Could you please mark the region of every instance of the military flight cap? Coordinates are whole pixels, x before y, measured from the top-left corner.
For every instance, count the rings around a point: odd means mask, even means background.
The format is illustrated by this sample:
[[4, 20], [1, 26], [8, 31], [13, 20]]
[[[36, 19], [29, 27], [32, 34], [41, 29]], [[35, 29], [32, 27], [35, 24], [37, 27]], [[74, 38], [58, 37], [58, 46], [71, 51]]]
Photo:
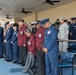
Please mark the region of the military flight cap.
[[55, 22], [54, 25], [59, 25], [59, 22]]
[[17, 27], [20, 26], [16, 23], [15, 24], [14, 22], [13, 27], [15, 26]]
[[71, 21], [76, 20], [76, 17], [72, 17], [71, 20], [73, 20]]
[[41, 21], [39, 20], [37, 20], [37, 24], [41, 24]]
[[10, 22], [7, 22], [3, 25], [6, 27], [9, 23]]
[[47, 18], [41, 21], [42, 25], [46, 24], [48, 21], [49, 23], [49, 20], [51, 19]]

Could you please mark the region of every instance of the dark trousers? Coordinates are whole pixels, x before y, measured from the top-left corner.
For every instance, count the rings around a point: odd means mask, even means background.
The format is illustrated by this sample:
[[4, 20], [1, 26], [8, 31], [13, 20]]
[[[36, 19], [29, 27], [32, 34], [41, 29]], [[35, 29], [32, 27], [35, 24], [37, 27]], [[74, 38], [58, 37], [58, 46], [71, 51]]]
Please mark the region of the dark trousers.
[[19, 46], [19, 63], [25, 64], [27, 56], [27, 48], [22, 46]]
[[12, 48], [12, 47], [11, 43], [5, 43], [5, 48], [6, 56], [5, 56], [7, 60], [12, 60], [13, 53]]
[[37, 50], [37, 56], [38, 68], [37, 73], [38, 71], [38, 75], [45, 75], [45, 53], [42, 51]]
[[15, 45], [12, 45], [13, 51], [13, 61], [19, 62], [19, 48], [17, 44], [13, 44]]
[[56, 53], [52, 53], [50, 50], [49, 52], [45, 54], [46, 66], [46, 75], [58, 75], [58, 57]]
[[5, 51], [6, 46], [5, 48], [5, 43], [3, 43], [3, 52], [4, 60], [6, 60], [6, 49]]
[[4, 56], [3, 55], [2, 43], [2, 41], [0, 41], [0, 57]]

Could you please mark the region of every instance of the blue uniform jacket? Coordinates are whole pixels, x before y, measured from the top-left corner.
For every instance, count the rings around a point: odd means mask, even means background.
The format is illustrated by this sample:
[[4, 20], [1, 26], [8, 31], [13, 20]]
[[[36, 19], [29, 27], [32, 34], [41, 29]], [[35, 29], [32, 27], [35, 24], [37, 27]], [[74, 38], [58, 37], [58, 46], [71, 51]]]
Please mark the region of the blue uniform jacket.
[[71, 24], [69, 29], [69, 33], [70, 31], [73, 35], [74, 36], [69, 36], [69, 39], [74, 40], [76, 40], [76, 23], [72, 24]]
[[13, 44], [18, 44], [18, 30], [16, 30], [13, 32], [12, 39]]
[[10, 27], [7, 31], [6, 33], [5, 40], [7, 40], [7, 43], [11, 43], [12, 36], [13, 32], [13, 29]]
[[58, 50], [57, 37], [57, 30], [54, 26], [50, 26], [49, 28], [45, 30], [44, 45], [44, 47], [48, 49], [48, 53], [50, 51], [52, 53], [57, 53], [58, 55], [59, 50]]
[[4, 28], [0, 27], [0, 41], [3, 41], [3, 29]]

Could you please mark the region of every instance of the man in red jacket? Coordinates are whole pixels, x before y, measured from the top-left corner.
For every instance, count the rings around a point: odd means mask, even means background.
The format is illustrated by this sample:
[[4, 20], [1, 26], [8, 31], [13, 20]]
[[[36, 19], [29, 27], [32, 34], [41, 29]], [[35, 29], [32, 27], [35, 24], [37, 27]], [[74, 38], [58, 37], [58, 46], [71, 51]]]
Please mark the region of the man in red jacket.
[[19, 52], [19, 65], [20, 63], [23, 67], [25, 64], [25, 63], [27, 55], [26, 43], [27, 41], [26, 42], [27, 38], [24, 32], [26, 29], [27, 28], [25, 24], [24, 25], [24, 20], [22, 19], [20, 19], [18, 25], [19, 23], [19, 29], [18, 36], [18, 40]]
[[[25, 66], [22, 72], [24, 73], [30, 72], [31, 68], [34, 66], [34, 61], [35, 61], [34, 55], [35, 56], [35, 52], [36, 52], [36, 39], [35, 39], [35, 36], [32, 34], [32, 31], [30, 29], [26, 29], [25, 33], [27, 35], [27, 37], [29, 37], [29, 39], [27, 43], [27, 48], [28, 48], [27, 60], [26, 60]], [[31, 74], [34, 75], [34, 74]], [[33, 73], [33, 72], [32, 72]]]
[[44, 37], [44, 32], [45, 30], [42, 26], [41, 22], [39, 21], [37, 21], [37, 25], [36, 28], [37, 26], [36, 37], [36, 44], [37, 52], [37, 56], [38, 68], [38, 72], [37, 70], [38, 74], [39, 75], [45, 75], [45, 55], [43, 51], [42, 52], [43, 47]]

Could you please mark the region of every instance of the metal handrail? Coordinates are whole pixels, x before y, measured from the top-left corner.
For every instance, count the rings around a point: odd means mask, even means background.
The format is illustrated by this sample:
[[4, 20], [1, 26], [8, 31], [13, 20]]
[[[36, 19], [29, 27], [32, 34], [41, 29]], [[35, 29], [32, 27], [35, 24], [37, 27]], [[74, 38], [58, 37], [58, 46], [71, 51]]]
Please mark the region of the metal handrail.
[[[61, 39], [57, 40], [59, 42], [76, 42], [76, 40], [59, 40]], [[75, 54], [76, 56], [76, 53], [74, 53]]]
[[57, 41], [62, 42], [76, 42], [76, 40], [59, 40], [61, 39], [57, 40]]

